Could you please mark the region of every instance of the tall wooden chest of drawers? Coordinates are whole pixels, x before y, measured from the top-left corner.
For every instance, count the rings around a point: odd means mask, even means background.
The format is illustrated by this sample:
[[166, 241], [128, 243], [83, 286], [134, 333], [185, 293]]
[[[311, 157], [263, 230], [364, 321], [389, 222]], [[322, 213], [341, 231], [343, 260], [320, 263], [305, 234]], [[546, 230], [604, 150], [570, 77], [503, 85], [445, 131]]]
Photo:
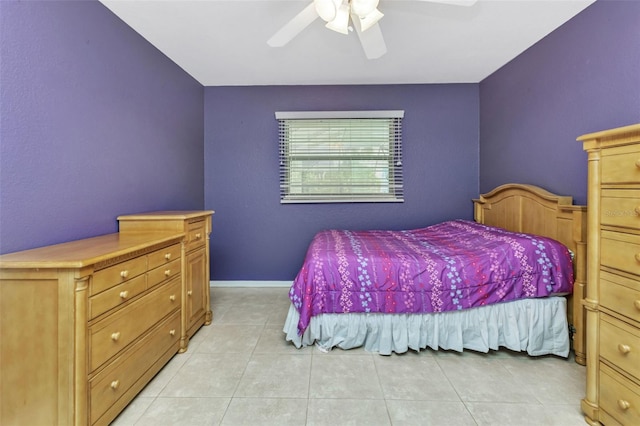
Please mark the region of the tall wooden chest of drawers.
[[579, 138], [588, 154], [588, 255], [587, 292], [583, 303], [587, 311], [587, 394], [581, 405], [588, 424], [623, 425], [640, 425], [640, 124], [620, 128], [584, 135]]
[[181, 351], [186, 351], [189, 340], [202, 325], [209, 325], [212, 321], [212, 312], [210, 306], [210, 294], [209, 239], [214, 211], [159, 211], [147, 213], [128, 215], [123, 215], [118, 217], [120, 233], [131, 234], [153, 232], [180, 232], [185, 234], [181, 252], [183, 271], [183, 311], [181, 341]]
[[0, 256], [0, 425], [68, 425], [109, 424], [119, 413], [180, 348], [182, 267], [180, 253], [183, 234], [178, 232], [130, 235], [112, 234]]

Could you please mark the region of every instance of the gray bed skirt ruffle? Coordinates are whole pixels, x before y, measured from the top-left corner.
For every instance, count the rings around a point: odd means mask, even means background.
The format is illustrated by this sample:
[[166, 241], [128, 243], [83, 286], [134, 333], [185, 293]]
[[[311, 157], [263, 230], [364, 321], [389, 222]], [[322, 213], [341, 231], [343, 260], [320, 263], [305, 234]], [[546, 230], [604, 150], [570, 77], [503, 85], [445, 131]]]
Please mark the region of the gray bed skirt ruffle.
[[291, 341], [297, 348], [316, 344], [321, 350], [328, 351], [335, 347], [349, 349], [364, 346], [365, 350], [382, 354], [403, 353], [411, 349], [417, 351], [428, 348], [460, 351], [464, 349], [485, 352], [503, 347], [515, 351], [526, 351], [529, 355], [536, 356], [551, 354], [567, 358], [570, 348], [570, 341], [566, 311], [566, 300], [563, 296], [537, 299], [526, 299], [459, 311], [431, 314], [390, 314], [368, 313], [323, 314], [311, 318], [310, 325], [300, 337], [297, 327], [299, 316], [298, 311], [291, 304], [284, 327], [287, 341]]

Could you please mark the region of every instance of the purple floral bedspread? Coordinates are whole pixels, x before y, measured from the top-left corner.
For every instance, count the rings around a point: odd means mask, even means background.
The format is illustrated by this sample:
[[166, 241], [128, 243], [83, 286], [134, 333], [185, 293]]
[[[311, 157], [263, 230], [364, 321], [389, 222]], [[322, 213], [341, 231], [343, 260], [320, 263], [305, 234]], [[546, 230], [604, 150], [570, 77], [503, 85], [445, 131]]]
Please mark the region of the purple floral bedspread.
[[324, 230], [315, 235], [309, 247], [303, 264], [289, 292], [289, 298], [300, 314], [298, 330], [301, 335], [309, 324], [311, 317], [323, 313], [431, 313], [465, 309], [524, 298], [544, 297], [553, 294], [571, 292], [573, 287], [573, 270], [571, 256], [567, 248], [556, 240], [528, 234], [515, 233], [465, 220], [454, 220], [419, 229], [399, 231], [379, 230], [366, 231]]

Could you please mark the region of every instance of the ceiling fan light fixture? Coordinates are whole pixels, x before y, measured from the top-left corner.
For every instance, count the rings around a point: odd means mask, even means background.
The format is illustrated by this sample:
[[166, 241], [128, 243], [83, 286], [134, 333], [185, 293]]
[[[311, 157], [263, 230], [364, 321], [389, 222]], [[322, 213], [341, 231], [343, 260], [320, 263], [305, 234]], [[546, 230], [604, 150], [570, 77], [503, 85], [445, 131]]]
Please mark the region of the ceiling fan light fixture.
[[351, 13], [355, 14], [361, 18], [363, 18], [367, 16], [377, 9], [378, 3], [379, 5], [379, 0], [350, 0], [351, 9]]
[[346, 35], [348, 34], [349, 15], [349, 5], [346, 3], [342, 3], [337, 9], [335, 18], [331, 21], [326, 24], [326, 27], [332, 30]]
[[318, 14], [324, 21], [329, 22], [334, 20], [336, 16], [337, 8], [334, 0], [314, 0], [315, 9]]
[[374, 9], [372, 12], [365, 16], [360, 18], [360, 23], [361, 31], [365, 31], [370, 28], [378, 22], [384, 15], [384, 14], [377, 9]]

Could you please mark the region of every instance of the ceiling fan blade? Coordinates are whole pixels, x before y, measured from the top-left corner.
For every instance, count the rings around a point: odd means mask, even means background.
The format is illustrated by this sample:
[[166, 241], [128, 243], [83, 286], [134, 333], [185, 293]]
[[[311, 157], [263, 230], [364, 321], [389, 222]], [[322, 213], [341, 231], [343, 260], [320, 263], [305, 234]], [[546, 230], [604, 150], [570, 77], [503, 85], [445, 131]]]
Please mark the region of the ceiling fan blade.
[[471, 6], [475, 4], [479, 0], [418, 0], [420, 1], [436, 3], [446, 4], [458, 6]]
[[320, 16], [317, 14], [314, 3], [312, 1], [308, 6], [299, 13], [274, 34], [267, 42], [268, 45], [272, 47], [280, 47], [284, 46]]
[[352, 14], [352, 21], [357, 33], [366, 56], [369, 59], [376, 59], [382, 57], [387, 51], [386, 44], [380, 27], [378, 23], [375, 24], [365, 31], [361, 31], [360, 21], [358, 17]]

